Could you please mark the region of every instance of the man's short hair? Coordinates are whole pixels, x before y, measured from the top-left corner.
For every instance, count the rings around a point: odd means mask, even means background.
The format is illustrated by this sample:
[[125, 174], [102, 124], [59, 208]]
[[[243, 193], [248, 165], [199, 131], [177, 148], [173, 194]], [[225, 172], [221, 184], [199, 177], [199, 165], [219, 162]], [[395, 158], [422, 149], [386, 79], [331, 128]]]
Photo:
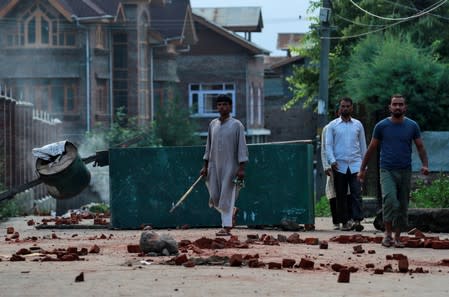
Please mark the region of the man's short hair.
[[350, 103], [352, 106], [353, 104], [353, 102], [351, 98], [349, 97], [343, 97], [339, 100], [339, 104], [342, 100], [343, 101]]
[[225, 94], [220, 94], [222, 95], [217, 96], [216, 101], [216, 103], [221, 102], [226, 102], [230, 104], [231, 106], [232, 104], [232, 100], [230, 96]]
[[405, 98], [402, 94], [396, 93], [397, 94], [393, 94], [390, 99], [390, 103], [392, 99], [395, 98], [403, 98], [405, 103]]

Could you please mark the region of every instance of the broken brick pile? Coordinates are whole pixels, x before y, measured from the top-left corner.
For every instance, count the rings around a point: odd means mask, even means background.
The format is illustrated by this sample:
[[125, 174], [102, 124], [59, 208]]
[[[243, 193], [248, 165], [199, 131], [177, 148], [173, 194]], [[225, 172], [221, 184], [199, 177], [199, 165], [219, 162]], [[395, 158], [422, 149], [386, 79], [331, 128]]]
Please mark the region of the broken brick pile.
[[37, 246], [33, 246], [29, 248], [21, 248], [15, 253], [11, 256], [10, 261], [24, 261], [26, 260], [25, 256], [32, 256], [34, 257], [32, 261], [46, 262], [49, 261], [81, 261], [85, 259], [80, 256], [85, 256], [89, 254], [97, 254], [100, 252], [100, 248], [96, 245], [93, 245], [90, 249], [84, 248], [79, 249], [79, 251], [77, 247], [68, 247], [67, 249], [61, 248], [56, 249], [49, 251], [43, 249]]

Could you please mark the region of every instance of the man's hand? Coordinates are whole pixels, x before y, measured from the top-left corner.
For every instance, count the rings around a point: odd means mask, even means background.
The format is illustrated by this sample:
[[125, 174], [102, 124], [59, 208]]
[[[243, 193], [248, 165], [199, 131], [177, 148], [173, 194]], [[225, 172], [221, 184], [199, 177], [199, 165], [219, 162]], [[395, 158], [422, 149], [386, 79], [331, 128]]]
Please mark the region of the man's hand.
[[328, 176], [332, 176], [332, 169], [330, 168], [325, 170], [325, 174]]
[[206, 177], [208, 173], [208, 170], [206, 166], [205, 166], [201, 169], [200, 174], [201, 176]]
[[244, 166], [243, 168], [242, 166], [240, 167], [239, 168], [236, 174], [237, 179], [242, 180], [244, 180], [245, 174]]
[[338, 163], [336, 162], [332, 163], [331, 166], [332, 170], [333, 170], [337, 171], [338, 169]]
[[428, 175], [429, 174], [429, 170], [427, 166], [422, 166], [421, 169], [421, 173], [424, 175]]
[[366, 170], [367, 169], [362, 169], [364, 170], [360, 170], [357, 175], [357, 178], [360, 183], [363, 183], [365, 178]]

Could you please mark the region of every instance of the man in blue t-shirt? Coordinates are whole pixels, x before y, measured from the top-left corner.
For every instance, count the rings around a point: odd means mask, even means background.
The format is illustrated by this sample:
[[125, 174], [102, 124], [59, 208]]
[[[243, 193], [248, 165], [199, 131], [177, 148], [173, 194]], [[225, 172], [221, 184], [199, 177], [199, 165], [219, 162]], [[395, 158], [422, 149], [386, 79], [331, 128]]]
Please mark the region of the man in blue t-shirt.
[[[405, 117], [406, 107], [405, 99], [402, 95], [396, 94], [391, 97], [389, 108], [391, 116], [378, 122], [374, 128], [373, 135], [361, 165], [358, 177], [362, 183], [364, 179], [367, 165], [370, 159], [380, 144], [380, 179], [383, 203], [383, 219], [385, 227], [385, 236], [382, 241], [382, 245], [386, 247], [394, 246], [399, 248], [404, 246], [400, 240], [400, 236], [401, 228], [408, 226], [408, 205], [411, 183], [411, 166], [412, 140], [415, 144], [422, 164], [421, 172], [425, 175], [429, 175], [427, 154], [420, 133], [420, 129], [417, 123], [409, 118]], [[394, 239], [392, 235], [393, 231], [395, 232]]]

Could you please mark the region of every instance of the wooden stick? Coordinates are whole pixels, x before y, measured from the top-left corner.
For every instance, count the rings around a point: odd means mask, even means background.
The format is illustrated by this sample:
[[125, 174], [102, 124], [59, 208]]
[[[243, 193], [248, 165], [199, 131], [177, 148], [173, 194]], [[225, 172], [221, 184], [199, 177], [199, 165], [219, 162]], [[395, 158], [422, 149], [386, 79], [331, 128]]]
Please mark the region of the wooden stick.
[[198, 178], [192, 185], [183, 195], [178, 201], [170, 210], [169, 212], [172, 213], [174, 210], [176, 208], [183, 202], [192, 191], [193, 189], [198, 183], [202, 178], [204, 176], [200, 175]]

